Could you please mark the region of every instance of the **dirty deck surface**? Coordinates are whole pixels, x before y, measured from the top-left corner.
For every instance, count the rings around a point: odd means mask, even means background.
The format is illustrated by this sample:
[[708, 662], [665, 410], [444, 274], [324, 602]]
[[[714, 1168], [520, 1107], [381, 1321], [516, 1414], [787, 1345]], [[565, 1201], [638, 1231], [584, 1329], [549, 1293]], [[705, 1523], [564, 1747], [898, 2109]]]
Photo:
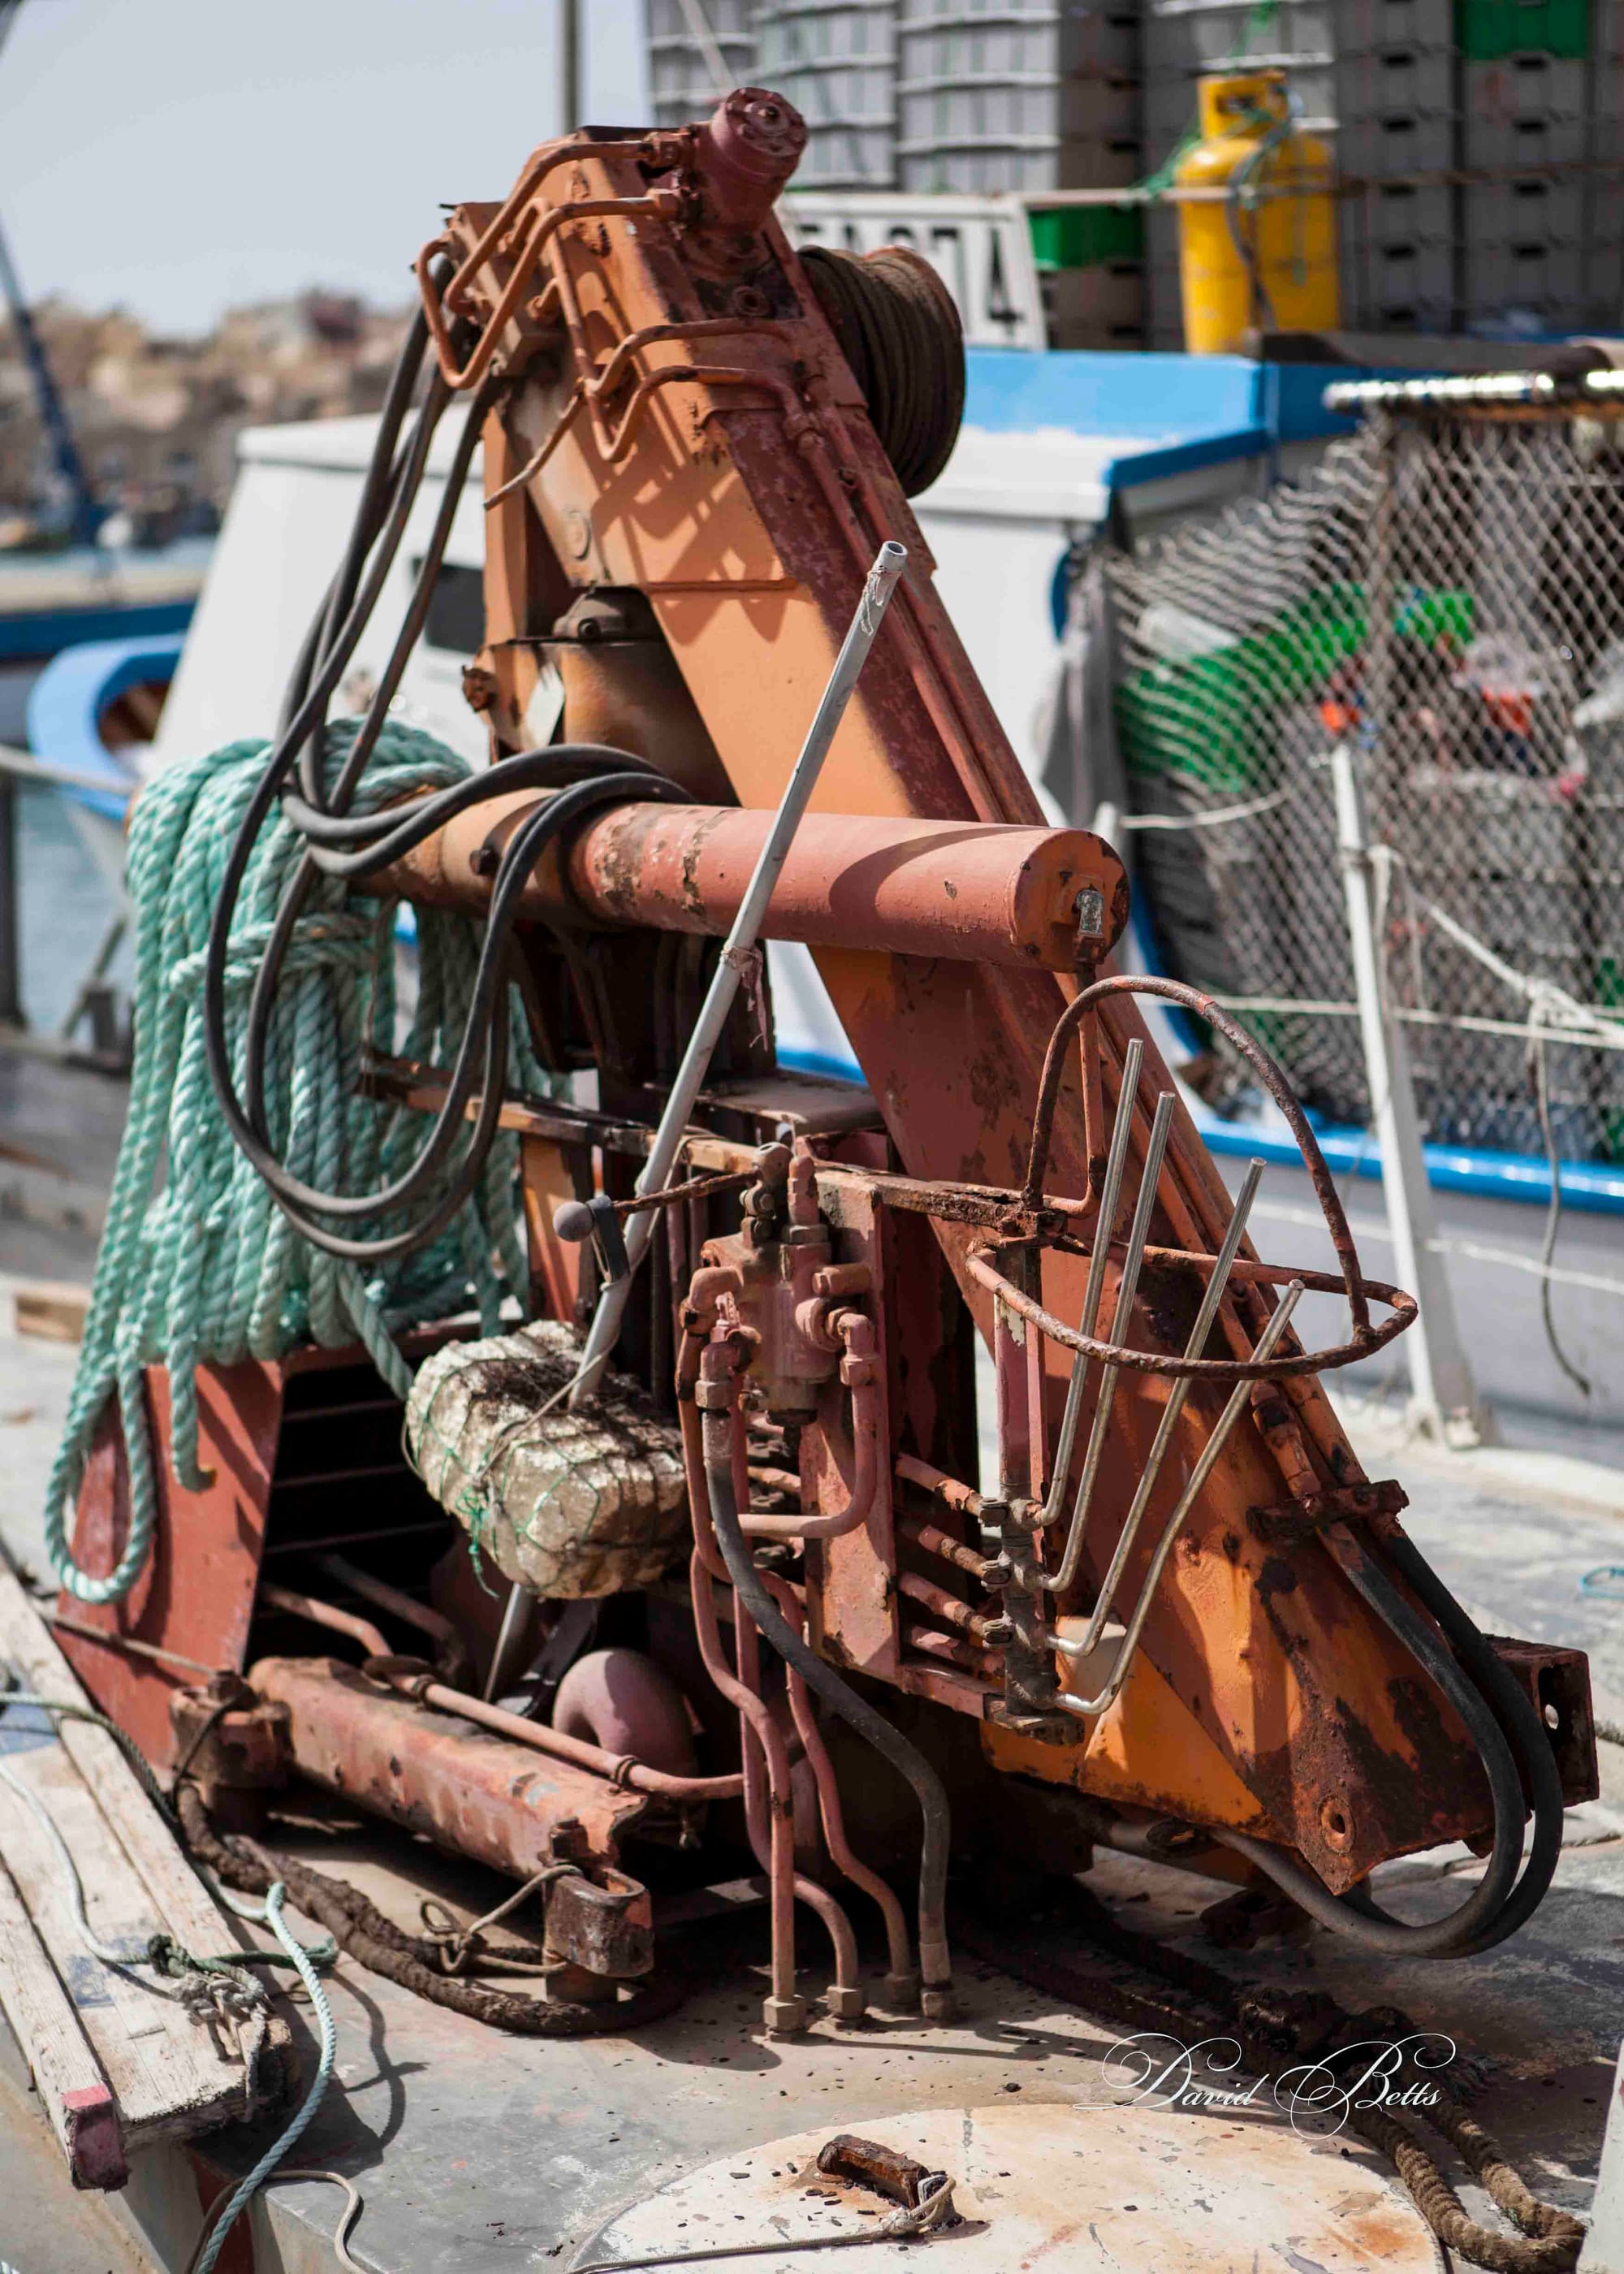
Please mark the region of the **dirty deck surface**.
[[[821, 2020], [801, 2041], [767, 2043], [758, 2030], [765, 1921], [754, 1913], [673, 1948], [701, 1985], [682, 2012], [628, 2040], [546, 2044], [503, 2037], [431, 2007], [345, 1961], [332, 1982], [340, 2044], [336, 2082], [297, 2159], [352, 2174], [365, 2200], [352, 2246], [359, 2263], [385, 2274], [503, 2274], [515, 2267], [566, 2267], [619, 2208], [710, 2160], [818, 2127], [883, 2133], [888, 2114], [1022, 2100], [1063, 2107], [1099, 2095], [1101, 2064], [1123, 2032], [970, 1960], [959, 1963], [964, 2017], [949, 2029], [881, 2015], [852, 2028]], [[1624, 1748], [1603, 1746], [1604, 1799], [1573, 1813], [1557, 1886], [1530, 1928], [1507, 1946], [1473, 1962], [1399, 1967], [1364, 1959], [1317, 1931], [1302, 1951], [1274, 1940], [1246, 1954], [1214, 1953], [1199, 1939], [1197, 1913], [1215, 1894], [1207, 1883], [1120, 1857], [1103, 1858], [1089, 1884], [1136, 1924], [1191, 1938], [1184, 1946], [1237, 1975], [1327, 1988], [1353, 2008], [1389, 2001], [1494, 2064], [1481, 2113], [1543, 2195], [1581, 2210], [1587, 2202], [1624, 2011]], [[1598, 1562], [1624, 1561], [1624, 1520], [1606, 1511], [1611, 1480], [1598, 1473], [1591, 1509], [1485, 1484], [1481, 1474], [1414, 1451], [1371, 1457], [1374, 1474], [1397, 1473], [1410, 1492], [1413, 1535], [1470, 1608], [1493, 1628], [1589, 1647], [1603, 1713], [1624, 1721], [1624, 1607], [1578, 1595], [1577, 1575]], [[15, 1551], [39, 1563], [39, 1498], [73, 1362], [69, 1348], [0, 1338], [3, 1526]], [[496, 1882], [387, 1830], [338, 1826], [285, 1843], [364, 1886], [384, 1909], [415, 1928], [421, 1896], [438, 1892], [467, 1916], [484, 1908]], [[22, 2274], [126, 2274], [119, 2258], [69, 2225], [79, 2211], [52, 2157], [12, 2147], [4, 2249]], [[207, 2179], [178, 2161], [139, 2176], [124, 2210], [145, 2226], [155, 2265], [184, 2264]], [[329, 2267], [338, 2191], [303, 2183], [276, 2189], [268, 2213], [287, 2274]], [[1462, 1850], [1390, 1867], [1389, 1901], [1416, 1917], [1457, 1902], [1475, 1863]], [[246, 2169], [263, 2138], [227, 2133], [207, 2144], [222, 2171]], [[827, 1979], [825, 1953], [808, 1924], [803, 1945], [808, 1990]], [[861, 2263], [882, 2270], [900, 2250], [878, 2245]], [[0, 2133], [25, 2120], [0, 2098]]]

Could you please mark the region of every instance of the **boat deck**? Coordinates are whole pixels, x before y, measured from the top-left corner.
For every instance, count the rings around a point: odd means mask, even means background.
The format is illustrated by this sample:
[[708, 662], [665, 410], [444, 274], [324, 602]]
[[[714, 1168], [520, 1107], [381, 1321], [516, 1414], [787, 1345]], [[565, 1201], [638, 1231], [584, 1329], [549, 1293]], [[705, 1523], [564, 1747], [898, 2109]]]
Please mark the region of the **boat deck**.
[[[630, 2203], [724, 2157], [722, 2188], [669, 2244], [689, 2248], [749, 2232], [751, 2150], [820, 2127], [886, 2135], [913, 2112], [1021, 2105], [1058, 2112], [1043, 2123], [1073, 2127], [1083, 2172], [1106, 2124], [1238, 2124], [1231, 2151], [1249, 2154], [1247, 2127], [1283, 2123], [1263, 2114], [1071, 2112], [1101, 2092], [1101, 2065], [1123, 2029], [961, 1956], [962, 2019], [945, 2029], [880, 2014], [852, 2027], [821, 2019], [801, 2040], [767, 2042], [758, 2030], [766, 1937], [764, 1913], [745, 1903], [720, 1924], [673, 1933], [665, 1945], [698, 1985], [683, 2010], [630, 2039], [542, 2042], [506, 2037], [436, 2008], [343, 1961], [332, 1978], [340, 2045], [335, 2084], [297, 2159], [352, 2175], [365, 2199], [352, 2245], [357, 2263], [381, 2274], [485, 2274], [591, 2259], [590, 2240]], [[1624, 2008], [1624, 1747], [1602, 1746], [1603, 1798], [1573, 1811], [1557, 1884], [1530, 1926], [1507, 1946], [1474, 1961], [1400, 1966], [1363, 1957], [1316, 1931], [1301, 1947], [1269, 1939], [1250, 1954], [1211, 1949], [1198, 1930], [1211, 1885], [1150, 1864], [1103, 1856], [1087, 1884], [1137, 1925], [1161, 1932], [1238, 1978], [1325, 1989], [1353, 2010], [1393, 2002], [1493, 2067], [1479, 2112], [1541, 2195], [1583, 2210], [1593, 2181]], [[1608, 1510], [1609, 1473], [1593, 1470], [1593, 1504], [1525, 1496], [1469, 1464], [1440, 1470], [1440, 1456], [1402, 1452], [1381, 1464], [1411, 1491], [1414, 1536], [1476, 1613], [1493, 1627], [1590, 1646], [1602, 1716], [1624, 1721], [1624, 1626], [1616, 1606], [1577, 1594], [1577, 1572], [1624, 1555], [1624, 1528]], [[385, 1911], [415, 1930], [425, 1894], [477, 1916], [500, 1883], [395, 1831], [314, 1817], [283, 1844], [363, 1887]], [[141, 2157], [117, 2213], [161, 2266], [182, 2265], [218, 2180], [248, 2168], [266, 2135], [239, 2129]], [[68, 1346], [0, 1340], [7, 1382], [4, 1532], [14, 1550], [39, 1564], [38, 1496], [74, 1356]], [[254, 2215], [263, 2238], [255, 2264], [304, 2274], [329, 2267], [342, 2197], [331, 2185], [280, 2185]], [[1416, 1918], [1455, 1904], [1477, 1864], [1463, 1849], [1387, 1867], [1387, 1900]], [[64, 2231], [50, 2274], [104, 2274], [114, 2259]], [[929, 2263], [929, 2245], [876, 2243], [856, 2262], [864, 2269]], [[784, 2202], [779, 2233], [804, 2233], [826, 2207], [799, 2187]], [[1387, 2190], [1379, 2164], [1357, 2141], [1301, 2149], [1347, 2157]], [[808, 1924], [804, 1945], [808, 1988], [825, 1979], [824, 1954]], [[756, 2263], [816, 2273], [824, 2258], [786, 2251]], [[981, 2173], [975, 2198], [996, 2233], [996, 2171]], [[1080, 2255], [1081, 2245], [1049, 2263], [1108, 2269], [1112, 2259]], [[1391, 2212], [1401, 2231], [1411, 2214], [1395, 2193]], [[1488, 2217], [1481, 2195], [1463, 2185], [1468, 2206]]]

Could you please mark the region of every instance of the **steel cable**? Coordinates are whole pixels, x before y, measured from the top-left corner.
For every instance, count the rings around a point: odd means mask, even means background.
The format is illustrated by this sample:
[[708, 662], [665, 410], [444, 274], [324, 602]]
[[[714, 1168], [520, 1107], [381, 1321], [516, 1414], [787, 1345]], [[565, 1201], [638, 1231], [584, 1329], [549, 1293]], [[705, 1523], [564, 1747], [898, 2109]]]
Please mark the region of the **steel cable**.
[[965, 356], [960, 320], [953, 300], [928, 260], [905, 246], [887, 246], [864, 257], [826, 246], [811, 246], [799, 253], [808, 279], [865, 399], [875, 431], [906, 496], [916, 496], [940, 477], [957, 439], [965, 402]]

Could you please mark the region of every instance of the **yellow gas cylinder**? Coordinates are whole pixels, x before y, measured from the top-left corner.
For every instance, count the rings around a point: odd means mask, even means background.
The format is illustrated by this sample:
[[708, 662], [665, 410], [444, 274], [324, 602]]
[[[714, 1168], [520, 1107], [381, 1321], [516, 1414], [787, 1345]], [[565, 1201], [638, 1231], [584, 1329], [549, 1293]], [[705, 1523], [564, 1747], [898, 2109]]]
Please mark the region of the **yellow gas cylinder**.
[[1199, 82], [1200, 140], [1184, 156], [1173, 177], [1177, 189], [1224, 193], [1178, 202], [1182, 297], [1186, 350], [1196, 355], [1237, 351], [1247, 330], [1319, 331], [1336, 328], [1340, 316], [1333, 157], [1328, 144], [1293, 125], [1283, 72], [1263, 71], [1206, 77]]

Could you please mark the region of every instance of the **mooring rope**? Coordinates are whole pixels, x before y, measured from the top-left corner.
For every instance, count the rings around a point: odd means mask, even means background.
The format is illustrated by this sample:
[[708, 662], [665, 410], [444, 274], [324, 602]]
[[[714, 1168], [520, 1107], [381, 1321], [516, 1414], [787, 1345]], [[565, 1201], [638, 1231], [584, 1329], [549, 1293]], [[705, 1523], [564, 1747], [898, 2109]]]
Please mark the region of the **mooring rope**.
[[[411, 1376], [391, 1336], [393, 1324], [457, 1307], [471, 1288], [485, 1334], [497, 1331], [503, 1292], [526, 1285], [515, 1208], [516, 1139], [499, 1133], [476, 1193], [435, 1242], [368, 1280], [355, 1265], [319, 1252], [290, 1224], [225, 1127], [209, 1085], [200, 997], [209, 927], [229, 848], [263, 772], [264, 742], [244, 741], [159, 773], [136, 802], [128, 847], [128, 885], [135, 927], [134, 1046], [130, 1102], [61, 1449], [48, 1487], [45, 1539], [59, 1581], [82, 1601], [104, 1604], [127, 1594], [148, 1557], [157, 1508], [143, 1394], [143, 1367], [156, 1360], [167, 1368], [171, 1404], [169, 1464], [182, 1486], [200, 1489], [195, 1372], [199, 1364], [275, 1359], [303, 1341], [335, 1347], [360, 1339], [388, 1385], [403, 1399]], [[432, 907], [418, 912], [419, 990], [408, 1033], [397, 1036], [393, 904], [323, 877], [308, 893], [277, 999], [267, 1054], [266, 1112], [270, 1139], [293, 1171], [329, 1192], [385, 1187], [414, 1156], [420, 1138], [410, 1109], [357, 1094], [355, 1072], [368, 1050], [438, 1064], [460, 1040], [477, 955], [471, 919]], [[228, 1020], [240, 1083], [250, 989], [304, 839], [276, 815], [261, 830], [236, 909], [228, 971]], [[95, 1575], [79, 1567], [68, 1540], [68, 1516], [102, 1413], [117, 1398], [131, 1480], [129, 1532], [114, 1570]], [[361, 812], [465, 779], [468, 764], [432, 737], [393, 723], [384, 728], [355, 798]], [[512, 1050], [520, 1080], [545, 1086], [515, 1005]], [[335, 776], [357, 731], [353, 721], [327, 730], [325, 767]]]
[[[336, 2055], [336, 2032], [333, 2015], [322, 1985], [304, 1950], [288, 1929], [282, 1913], [287, 1889], [278, 1881], [270, 1886], [261, 1911], [235, 1905], [244, 1916], [255, 1916], [268, 1926], [303, 1982], [319, 2030], [320, 2050], [316, 2073], [301, 2105], [275, 2141], [267, 2149], [237, 2187], [219, 2217], [205, 2228], [206, 2236], [186, 2274], [211, 2274], [230, 2229], [241, 2211], [272, 2175], [314, 2119], [333, 2075]], [[353, 2215], [348, 2214], [338, 2233], [341, 2244]]]

